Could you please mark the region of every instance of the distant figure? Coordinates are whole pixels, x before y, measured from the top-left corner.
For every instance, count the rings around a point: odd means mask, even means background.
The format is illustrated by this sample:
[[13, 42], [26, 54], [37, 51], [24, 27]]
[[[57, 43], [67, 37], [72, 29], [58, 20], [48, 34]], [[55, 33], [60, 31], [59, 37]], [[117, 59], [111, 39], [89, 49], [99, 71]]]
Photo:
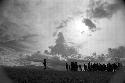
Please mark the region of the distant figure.
[[44, 59], [43, 66], [44, 64], [44, 69], [46, 69], [46, 59]]
[[78, 66], [76, 61], [74, 64], [74, 71], [78, 71]]
[[79, 66], [79, 70], [82, 71], [82, 68], [80, 64]]
[[118, 63], [118, 68], [122, 68], [123, 67], [122, 63]]
[[112, 64], [113, 66], [113, 72], [116, 72], [117, 68], [117, 64], [116, 63]]
[[89, 61], [88, 66], [88, 71], [92, 70], [91, 69], [91, 66]]
[[66, 65], [66, 70], [68, 71], [69, 70], [68, 66], [69, 66], [67, 62]]
[[84, 64], [84, 71], [87, 71], [87, 66], [88, 65]]
[[74, 62], [71, 62], [71, 71], [74, 71]]

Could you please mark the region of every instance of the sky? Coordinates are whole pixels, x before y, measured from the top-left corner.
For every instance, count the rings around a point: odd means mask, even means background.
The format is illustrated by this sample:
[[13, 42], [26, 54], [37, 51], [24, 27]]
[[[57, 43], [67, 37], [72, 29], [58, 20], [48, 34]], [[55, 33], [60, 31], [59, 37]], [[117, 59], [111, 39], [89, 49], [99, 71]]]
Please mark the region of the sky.
[[9, 49], [13, 50], [17, 52], [34, 52], [38, 50], [43, 51], [50, 48], [47, 48], [52, 45], [55, 45], [55, 41], [59, 32], [62, 32], [67, 43], [79, 49], [79, 51], [83, 56], [90, 55], [94, 52], [95, 52], [99, 53], [97, 54], [106, 53], [108, 48], [115, 48], [119, 46], [125, 46], [125, 27], [124, 29], [125, 23], [124, 24], [125, 18], [125, 14], [124, 5], [122, 1], [123, 0], [69, 0], [19, 0], [1, 0], [0, 3], [1, 4], [0, 11], [1, 11], [0, 16], [0, 44], [1, 48]]

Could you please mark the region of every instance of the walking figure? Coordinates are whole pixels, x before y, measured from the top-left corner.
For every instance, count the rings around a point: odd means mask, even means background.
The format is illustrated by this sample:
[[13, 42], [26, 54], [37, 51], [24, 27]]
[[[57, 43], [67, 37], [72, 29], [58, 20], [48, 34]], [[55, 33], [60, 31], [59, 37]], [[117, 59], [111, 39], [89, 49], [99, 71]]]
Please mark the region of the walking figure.
[[44, 59], [43, 66], [44, 64], [44, 69], [46, 69], [46, 59]]

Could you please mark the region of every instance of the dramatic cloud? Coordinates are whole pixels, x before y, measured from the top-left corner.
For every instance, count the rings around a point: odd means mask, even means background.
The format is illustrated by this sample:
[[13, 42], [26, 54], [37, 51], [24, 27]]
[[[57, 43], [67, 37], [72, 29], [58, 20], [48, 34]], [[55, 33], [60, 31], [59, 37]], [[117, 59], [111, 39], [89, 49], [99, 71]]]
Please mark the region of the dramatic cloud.
[[84, 22], [87, 27], [88, 25], [88, 28], [92, 31], [96, 30], [96, 25], [89, 19], [83, 19], [83, 24]]
[[100, 0], [94, 1], [96, 0], [92, 0], [90, 6], [90, 10], [88, 10], [88, 12], [90, 15], [90, 17], [95, 18], [111, 18], [113, 14], [114, 14], [121, 9], [122, 9], [123, 5], [124, 4], [121, 4], [119, 0], [114, 0], [114, 3], [112, 0], [112, 3], [107, 2], [109, 1]]
[[61, 57], [66, 58], [69, 56], [73, 55], [77, 55], [78, 53], [78, 52], [75, 47], [69, 46], [67, 44], [64, 37], [62, 32], [60, 32], [59, 31], [58, 36], [55, 42], [56, 44], [53, 46], [48, 47], [50, 48], [50, 54], [53, 55], [61, 55]]
[[[47, 54], [51, 54], [54, 55], [59, 54], [65, 57], [73, 54], [77, 54], [76, 48], [73, 47], [78, 47], [83, 55], [88, 55], [92, 53], [90, 52], [96, 52], [101, 53], [105, 50], [110, 47], [116, 47], [120, 45], [124, 45], [124, 20], [124, 16], [121, 12], [115, 13], [118, 11], [123, 10], [122, 7], [122, 0], [90, 0], [1, 0], [0, 3], [0, 44], [1, 48], [12, 49], [19, 52], [19, 51], [23, 52], [29, 50], [33, 52], [36, 51], [40, 50], [42, 53], [44, 50], [48, 50]], [[100, 31], [91, 32], [94, 30], [97, 30], [98, 27], [102, 27]], [[52, 61], [54, 64], [58, 64], [58, 60], [57, 59], [57, 63]], [[110, 17], [110, 19], [100, 19], [101, 18], [107, 18]], [[89, 2], [90, 3], [89, 8], [89, 10], [88, 7]], [[86, 11], [88, 9], [88, 13]], [[99, 19], [95, 19], [95, 18], [99, 18]], [[62, 40], [64, 39], [65, 41]], [[49, 48], [50, 45], [50, 50]]]
[[32, 40], [32, 39], [37, 36], [38, 36], [37, 34], [33, 33], [32, 32], [26, 24], [22, 24], [24, 21], [22, 19], [26, 12], [28, 12], [28, 4], [23, 1], [19, 0], [1, 0], [0, 3], [1, 4], [0, 7], [0, 12], [1, 10], [0, 17], [0, 45], [3, 49], [4, 48], [12, 49], [18, 52], [28, 51], [30, 47], [29, 44], [32, 44], [36, 41]]
[[[3, 33], [6, 34], [3, 32], [0, 33], [2, 34], [1, 38], [2, 38], [0, 41], [11, 41], [9, 40], [17, 41], [13, 43], [19, 43], [21, 46], [22, 44], [25, 46], [29, 46], [31, 47], [25, 49], [33, 50], [34, 51], [39, 50], [43, 51], [44, 50], [54, 43], [54, 37], [58, 34], [58, 30], [66, 26], [70, 16], [73, 17], [74, 15], [78, 15], [78, 12], [84, 12], [80, 10], [85, 8], [87, 4], [86, 1], [80, 1], [82, 0], [77, 1], [73, 0], [68, 0], [70, 1], [65, 0], [61, 1], [55, 0], [50, 1], [50, 0], [28, 0], [1, 0], [0, 3], [0, 12], [1, 10], [0, 17], [0, 25], [3, 25], [9, 27], [9, 28], [14, 26], [16, 28], [6, 29], [7, 30], [3, 29], [2, 30], [5, 30], [6, 33], [8, 33], [8, 31], [10, 36], [12, 37], [8, 36], [8, 40], [7, 37], [3, 36]], [[27, 38], [26, 36], [28, 35], [30, 34], [30, 37]], [[25, 36], [25, 40], [22, 41], [22, 38], [23, 40]], [[10, 31], [12, 31], [12, 33], [11, 34]], [[33, 41], [34, 43], [30, 42]], [[15, 36], [14, 34], [16, 34], [16, 36]], [[32, 35], [33, 35], [32, 38], [31, 35]], [[37, 36], [34, 36], [35, 34]], [[70, 4], [70, 8], [69, 6]], [[1, 26], [0, 28], [1, 29]], [[35, 41], [37, 42], [34, 42]]]

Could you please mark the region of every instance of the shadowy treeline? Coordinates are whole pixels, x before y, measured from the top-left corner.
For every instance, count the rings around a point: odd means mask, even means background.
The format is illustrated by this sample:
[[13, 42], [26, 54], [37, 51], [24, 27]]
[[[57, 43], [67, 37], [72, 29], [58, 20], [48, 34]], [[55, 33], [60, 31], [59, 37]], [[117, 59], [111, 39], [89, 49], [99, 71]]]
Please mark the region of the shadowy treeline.
[[83, 64], [83, 67], [82, 65], [78, 65], [77, 62], [71, 62], [70, 66], [67, 62], [66, 65], [66, 70], [69, 71], [100, 71], [113, 72], [117, 71], [122, 65], [121, 63], [114, 63], [110, 64], [112, 63], [105, 64], [97, 63], [93, 63], [89, 62], [88, 64]]

